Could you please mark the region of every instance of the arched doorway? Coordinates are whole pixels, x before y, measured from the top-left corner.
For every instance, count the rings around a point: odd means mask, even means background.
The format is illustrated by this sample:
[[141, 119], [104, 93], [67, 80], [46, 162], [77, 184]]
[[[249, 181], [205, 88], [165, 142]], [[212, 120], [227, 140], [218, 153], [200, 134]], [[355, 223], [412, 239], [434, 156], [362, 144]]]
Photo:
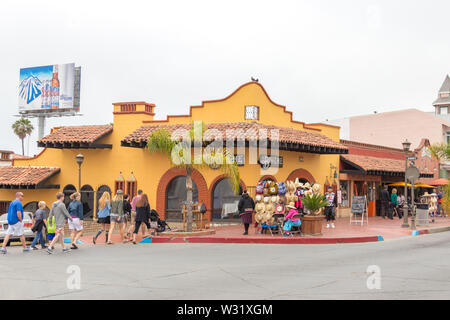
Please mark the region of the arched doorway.
[[240, 186], [238, 195], [234, 194], [230, 183], [227, 178], [223, 178], [216, 183], [213, 187], [212, 194], [212, 220], [221, 221], [237, 220], [240, 219], [239, 213], [237, 209], [237, 205], [239, 201], [240, 197], [242, 193], [242, 186]]
[[111, 189], [106, 185], [102, 185], [97, 189], [96, 202], [96, 210], [98, 214], [99, 208], [99, 201], [104, 192], [109, 192], [110, 196], [111, 194]]
[[[166, 190], [166, 207], [165, 214], [166, 220], [175, 221], [182, 221], [181, 206], [187, 201], [186, 176], [179, 176], [172, 179], [169, 183]], [[196, 184], [193, 180], [193, 202], [196, 203], [198, 202], [198, 189]]]
[[70, 202], [71, 202], [70, 197], [70, 195], [77, 191], [75, 186], [74, 186], [70, 184], [68, 185], [66, 185], [63, 190], [64, 196], [64, 204], [65, 204], [67, 208]]
[[286, 180], [291, 181], [295, 181], [296, 178], [298, 178], [300, 182], [304, 183], [309, 182], [311, 185], [315, 183], [316, 181], [312, 174], [308, 171], [304, 169], [296, 169], [290, 173]]
[[84, 219], [89, 219], [89, 220], [93, 218], [94, 206], [94, 197], [95, 199], [94, 193], [94, 189], [89, 185], [84, 185], [81, 189], [81, 200], [83, 207], [83, 213]]

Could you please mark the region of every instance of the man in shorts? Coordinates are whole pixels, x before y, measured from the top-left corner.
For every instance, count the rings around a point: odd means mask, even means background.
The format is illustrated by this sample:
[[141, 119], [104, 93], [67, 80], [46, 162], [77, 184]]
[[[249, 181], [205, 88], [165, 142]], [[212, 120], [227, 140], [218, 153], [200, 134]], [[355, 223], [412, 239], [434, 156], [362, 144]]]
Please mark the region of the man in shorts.
[[47, 248], [47, 252], [51, 255], [54, 251], [54, 245], [59, 239], [64, 253], [65, 252], [69, 252], [71, 248], [65, 248], [64, 239], [64, 227], [67, 219], [73, 222], [73, 220], [66, 208], [64, 201], [64, 195], [61, 191], [56, 194], [57, 201], [53, 203], [49, 216], [49, 220], [52, 221], [53, 216], [54, 218], [56, 229], [55, 236]]
[[[131, 205], [131, 220], [132, 220], [129, 228], [126, 232], [131, 234], [131, 233], [134, 228], [135, 223], [136, 211], [136, 206], [137, 202], [142, 195], [143, 193], [143, 191], [138, 189], [137, 194], [132, 200]], [[142, 224], [141, 227], [141, 232], [143, 237], [145, 237], [145, 224]]]
[[23, 216], [24, 215], [22, 203], [24, 196], [22, 192], [17, 192], [15, 200], [11, 202], [9, 206], [7, 219], [8, 221], [8, 226], [7, 233], [4, 239], [2, 247], [0, 250], [0, 254], [7, 254], [6, 246], [9, 241], [11, 236], [19, 236], [23, 247], [23, 252], [28, 252], [32, 250], [28, 247], [27, 247], [24, 235], [24, 231]]

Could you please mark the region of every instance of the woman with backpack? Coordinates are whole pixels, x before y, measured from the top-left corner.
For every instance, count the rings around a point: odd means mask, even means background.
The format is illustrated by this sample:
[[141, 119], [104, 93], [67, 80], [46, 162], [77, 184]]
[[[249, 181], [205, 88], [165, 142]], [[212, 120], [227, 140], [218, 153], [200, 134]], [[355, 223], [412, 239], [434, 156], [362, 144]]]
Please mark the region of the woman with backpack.
[[112, 200], [111, 204], [110, 219], [110, 224], [109, 235], [107, 240], [107, 244], [113, 244], [111, 239], [114, 229], [116, 223], [119, 224], [120, 234], [122, 243], [125, 243], [124, 238], [124, 229], [123, 229], [125, 217], [124, 217], [123, 194], [123, 190], [117, 190], [116, 194]]
[[249, 226], [252, 222], [252, 216], [255, 206], [254, 200], [249, 196], [247, 190], [244, 190], [238, 204], [238, 210], [242, 219], [244, 226], [245, 231], [244, 231], [243, 235], [248, 235], [248, 232]]

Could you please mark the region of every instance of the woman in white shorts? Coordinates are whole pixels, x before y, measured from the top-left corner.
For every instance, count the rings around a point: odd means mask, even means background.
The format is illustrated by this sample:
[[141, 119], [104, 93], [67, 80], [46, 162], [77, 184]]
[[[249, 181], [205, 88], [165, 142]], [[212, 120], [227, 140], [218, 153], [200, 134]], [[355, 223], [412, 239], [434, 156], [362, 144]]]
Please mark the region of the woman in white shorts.
[[83, 228], [83, 206], [81, 202], [81, 197], [80, 193], [76, 192], [70, 196], [71, 202], [68, 207], [69, 214], [72, 218], [72, 221], [68, 221], [69, 228], [71, 231], [71, 240], [72, 244], [71, 249], [78, 249], [76, 243], [81, 236]]

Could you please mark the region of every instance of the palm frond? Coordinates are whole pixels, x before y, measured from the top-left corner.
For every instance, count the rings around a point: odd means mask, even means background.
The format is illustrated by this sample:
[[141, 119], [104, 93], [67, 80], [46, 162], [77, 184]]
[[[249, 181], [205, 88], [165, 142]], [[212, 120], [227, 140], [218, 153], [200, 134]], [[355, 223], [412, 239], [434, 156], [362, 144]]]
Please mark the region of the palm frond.
[[305, 196], [307, 197], [302, 198], [302, 201], [306, 209], [310, 211], [312, 213], [314, 213], [318, 211], [322, 208], [328, 205], [328, 201], [324, 195], [320, 194], [313, 194], [312, 196], [310, 195]]

